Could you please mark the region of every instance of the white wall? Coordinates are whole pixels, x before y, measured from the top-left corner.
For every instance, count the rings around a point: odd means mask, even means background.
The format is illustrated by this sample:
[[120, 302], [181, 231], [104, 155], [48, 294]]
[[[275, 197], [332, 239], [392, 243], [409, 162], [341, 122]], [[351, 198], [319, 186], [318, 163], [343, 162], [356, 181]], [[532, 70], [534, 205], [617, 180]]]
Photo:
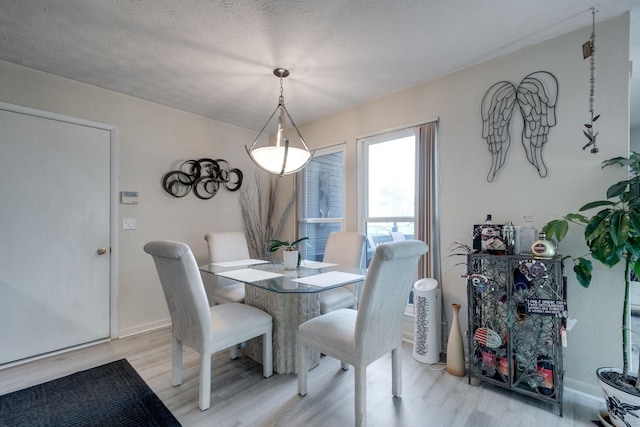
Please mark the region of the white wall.
[[[581, 44], [589, 38], [590, 30], [586, 28], [494, 60], [415, 86], [301, 126], [302, 133], [314, 148], [342, 140], [347, 140], [348, 185], [346, 210], [348, 229], [357, 230], [356, 205], [356, 138], [362, 136], [421, 122], [429, 118], [440, 117], [440, 194], [444, 300], [447, 318], [450, 322], [450, 303], [461, 303], [466, 311], [465, 281], [461, 276], [464, 267], [453, 267], [458, 260], [447, 258], [453, 241], [471, 242], [472, 224], [482, 221], [489, 212], [497, 224], [510, 219], [520, 225], [524, 214], [535, 215], [535, 226], [542, 227], [547, 221], [575, 211], [586, 202], [603, 196], [607, 187], [624, 174], [623, 170], [608, 168], [602, 171], [600, 164], [603, 160], [629, 152], [628, 93], [628, 55], [629, 19], [627, 15], [598, 25], [596, 111], [602, 115], [597, 124], [600, 153], [595, 156], [580, 149], [586, 141], [582, 133], [583, 125], [589, 118], [588, 105], [589, 63], [581, 58]], [[551, 129], [549, 141], [542, 154], [550, 172], [544, 180], [526, 160], [520, 141], [521, 121], [514, 111], [511, 147], [506, 165], [492, 184], [486, 181], [491, 159], [481, 132], [480, 104], [485, 91], [495, 82], [506, 80], [518, 83], [528, 74], [540, 70], [550, 71], [558, 78], [557, 125]], [[569, 387], [599, 395], [595, 374], [596, 368], [602, 366], [621, 366], [620, 323], [623, 291], [621, 269], [609, 270], [597, 267], [591, 289], [583, 290], [572, 275], [571, 262], [564, 266], [569, 277], [568, 300], [570, 316], [579, 320], [571, 334], [565, 356], [566, 383]], [[577, 238], [564, 240], [559, 250], [564, 254], [582, 254], [584, 247]], [[461, 315], [461, 323], [466, 325], [466, 312]]]
[[[183, 241], [190, 245], [199, 262], [204, 263], [208, 257], [203, 235], [210, 231], [228, 231], [244, 229], [240, 213], [237, 191], [232, 193], [222, 189], [210, 200], [200, 200], [192, 194], [180, 199], [169, 197], [161, 187], [161, 178], [167, 172], [176, 168], [176, 162], [207, 157], [226, 159], [233, 167], [239, 167], [245, 174], [245, 183], [252, 184], [254, 168], [243, 147], [252, 142], [258, 133], [124, 95], [4, 62], [0, 62], [0, 100], [6, 102], [115, 125], [119, 136], [119, 187], [116, 191], [139, 191], [139, 205], [119, 205], [119, 245], [118, 249], [119, 275], [119, 336], [169, 323], [168, 312], [151, 257], [143, 252], [142, 246], [148, 241], [158, 239], [170, 239]], [[120, 227], [122, 218], [136, 218], [137, 230], [124, 232]]]

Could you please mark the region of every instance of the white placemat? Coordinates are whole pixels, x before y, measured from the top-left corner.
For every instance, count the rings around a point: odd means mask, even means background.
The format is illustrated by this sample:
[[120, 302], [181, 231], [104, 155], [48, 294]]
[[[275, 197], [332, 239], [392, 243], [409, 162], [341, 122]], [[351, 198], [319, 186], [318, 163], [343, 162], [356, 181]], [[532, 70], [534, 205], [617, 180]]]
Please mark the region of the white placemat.
[[246, 266], [260, 264], [268, 263], [268, 261], [256, 259], [241, 259], [243, 260], [238, 260], [212, 263], [212, 265], [223, 267], [231, 267]]
[[316, 261], [308, 260], [302, 260], [301, 265], [303, 267], [313, 269], [319, 269], [338, 265], [339, 264]]
[[320, 287], [325, 287], [362, 280], [366, 276], [361, 275], [336, 271], [333, 271], [325, 273], [291, 280], [293, 281], [309, 285]]
[[262, 280], [265, 280], [282, 276], [282, 274], [278, 273], [271, 272], [247, 268], [248, 269], [231, 270], [231, 271], [216, 273], [218, 275], [242, 282], [254, 282]]

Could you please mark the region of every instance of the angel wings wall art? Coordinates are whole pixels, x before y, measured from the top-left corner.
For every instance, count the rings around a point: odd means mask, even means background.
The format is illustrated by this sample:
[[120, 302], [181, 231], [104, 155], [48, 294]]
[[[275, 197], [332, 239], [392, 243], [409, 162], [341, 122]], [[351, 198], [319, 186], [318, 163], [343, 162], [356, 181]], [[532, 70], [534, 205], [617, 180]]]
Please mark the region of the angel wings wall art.
[[558, 96], [558, 82], [554, 75], [546, 71], [537, 71], [526, 76], [518, 86], [508, 81], [503, 81], [493, 84], [482, 97], [481, 114], [483, 123], [482, 136], [486, 141], [492, 158], [491, 167], [486, 179], [491, 183], [495, 178], [497, 173], [504, 165], [511, 142], [510, 125], [514, 109], [517, 103], [523, 120], [522, 143], [528, 160], [537, 170], [539, 175], [544, 178], [547, 174], [547, 168], [542, 157], [543, 146], [547, 143], [550, 130], [556, 123], [555, 108]]

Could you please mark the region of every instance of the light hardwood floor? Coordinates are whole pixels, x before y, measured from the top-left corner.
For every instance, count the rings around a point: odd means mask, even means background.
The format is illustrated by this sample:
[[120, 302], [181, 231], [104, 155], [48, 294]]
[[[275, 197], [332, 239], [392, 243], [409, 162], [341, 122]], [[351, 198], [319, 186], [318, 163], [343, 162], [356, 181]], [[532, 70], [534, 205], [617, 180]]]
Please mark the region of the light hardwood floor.
[[[177, 388], [171, 385], [171, 351], [170, 328], [165, 328], [88, 347], [0, 370], [0, 395], [125, 357], [184, 426], [293, 426], [349, 426], [354, 424], [353, 369], [342, 371], [337, 360], [323, 357], [319, 366], [308, 373], [308, 396], [298, 397], [296, 375], [277, 375], [263, 379], [261, 366], [241, 355], [237, 360], [230, 360], [227, 352], [213, 356], [211, 408], [205, 412], [198, 409], [198, 355], [190, 349], [185, 349], [183, 363], [183, 384]], [[416, 361], [411, 357], [412, 345], [405, 342], [403, 350], [403, 398], [396, 399], [391, 396], [390, 356], [385, 356], [368, 367], [367, 414], [369, 427], [412, 426], [524, 426], [528, 427], [579, 426], [593, 426], [600, 408], [590, 407], [592, 402], [579, 401], [578, 394], [565, 394], [564, 417], [555, 416], [552, 406], [490, 385], [469, 385], [467, 379], [449, 375], [439, 366], [431, 367]]]

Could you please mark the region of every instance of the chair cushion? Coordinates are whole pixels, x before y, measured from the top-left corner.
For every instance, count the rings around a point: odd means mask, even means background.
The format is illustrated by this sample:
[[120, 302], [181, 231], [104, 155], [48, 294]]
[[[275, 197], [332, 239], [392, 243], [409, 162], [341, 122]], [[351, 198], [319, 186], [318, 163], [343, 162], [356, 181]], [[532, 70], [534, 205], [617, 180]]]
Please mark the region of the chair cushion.
[[223, 287], [214, 292], [212, 297], [216, 304], [237, 303], [243, 303], [245, 296], [245, 288], [243, 283], [235, 283]]
[[346, 287], [342, 287], [340, 288], [332, 289], [325, 291], [319, 293], [321, 315], [338, 309], [354, 307], [356, 302], [354, 292], [350, 289]]
[[260, 335], [260, 331], [270, 329], [272, 325], [272, 317], [267, 313], [257, 308], [243, 304], [232, 303], [211, 306], [211, 316], [212, 344], [215, 349], [222, 349], [250, 338]]
[[300, 325], [298, 329], [298, 338], [303, 340], [305, 345], [310, 347], [319, 348], [314, 344], [318, 344], [324, 354], [331, 356], [335, 354], [331, 349], [334, 349], [341, 353], [353, 353], [355, 328], [357, 315], [357, 311], [350, 309], [340, 309], [309, 320]]

